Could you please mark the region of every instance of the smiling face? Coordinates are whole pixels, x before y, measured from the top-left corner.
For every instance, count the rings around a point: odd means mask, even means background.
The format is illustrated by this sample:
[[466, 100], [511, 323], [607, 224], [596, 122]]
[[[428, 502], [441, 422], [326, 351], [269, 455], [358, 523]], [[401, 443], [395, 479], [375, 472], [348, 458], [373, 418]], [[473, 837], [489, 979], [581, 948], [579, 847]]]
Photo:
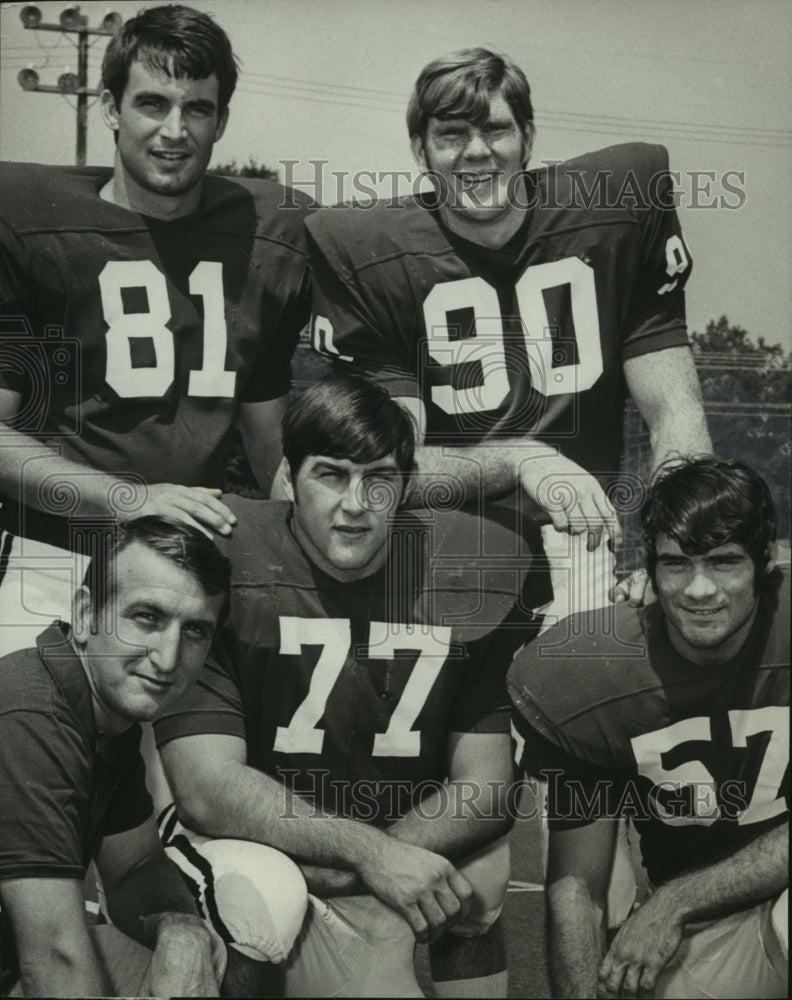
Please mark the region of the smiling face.
[[522, 219], [520, 203], [525, 204], [522, 190], [515, 187], [518, 175], [524, 170], [530, 154], [532, 131], [522, 132], [507, 102], [499, 92], [491, 94], [488, 119], [479, 125], [462, 118], [429, 118], [424, 137], [414, 136], [412, 142], [413, 152], [421, 168], [437, 174], [441, 188], [441, 214], [450, 227], [492, 225], [517, 212]]
[[393, 455], [365, 464], [358, 464], [346, 459], [309, 455], [302, 463], [295, 478], [290, 477], [287, 489], [293, 502], [293, 529], [296, 540], [312, 562], [329, 575], [341, 581], [353, 581], [371, 575], [384, 565], [387, 555], [388, 518], [401, 499], [403, 484]]
[[227, 120], [227, 109], [220, 116], [218, 106], [218, 81], [215, 73], [204, 79], [175, 78], [135, 60], [130, 66], [128, 80], [121, 102], [118, 106], [108, 90], [102, 94], [104, 121], [118, 134], [112, 200], [133, 210], [156, 216], [171, 216], [185, 214], [196, 209], [200, 198], [200, 186], [211, 157], [214, 143], [222, 136]]
[[735, 543], [724, 544], [699, 555], [686, 555], [676, 540], [661, 534], [657, 541], [656, 583], [659, 601], [666, 616], [670, 640], [679, 653], [694, 663], [702, 664], [725, 662], [737, 653], [746, 639], [754, 619], [758, 605], [755, 565], [743, 546]]
[[115, 587], [104, 606], [96, 612], [87, 587], [80, 587], [75, 597], [73, 636], [82, 654], [91, 686], [98, 725], [105, 731], [120, 732], [134, 722], [151, 720], [180, 697], [196, 677], [206, 657], [224, 600], [224, 594], [207, 595], [194, 575], [139, 541], [120, 551], [116, 561]]

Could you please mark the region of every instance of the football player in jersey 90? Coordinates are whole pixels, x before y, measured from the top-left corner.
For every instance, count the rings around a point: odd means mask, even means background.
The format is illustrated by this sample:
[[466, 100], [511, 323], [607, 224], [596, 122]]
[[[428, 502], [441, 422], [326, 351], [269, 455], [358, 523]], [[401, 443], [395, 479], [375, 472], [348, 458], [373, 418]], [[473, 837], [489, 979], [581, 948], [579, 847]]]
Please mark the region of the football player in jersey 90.
[[[789, 565], [777, 566], [776, 517], [767, 484], [752, 470], [738, 462], [707, 456], [661, 471], [642, 511], [648, 563], [659, 601], [640, 610], [625, 607], [609, 622], [601, 612], [575, 617], [548, 631], [515, 659], [508, 676], [525, 768], [536, 774], [552, 772], [548, 809], [551, 832], [547, 891], [551, 975], [557, 996], [762, 998], [788, 996], [788, 820], [790, 613]], [[651, 891], [606, 946], [603, 922], [607, 876], [617, 817], [627, 810], [638, 831]]]
[[[146, 8], [125, 23], [109, 43], [104, 57], [102, 110], [116, 142], [113, 170], [0, 163], [0, 305], [4, 343], [16, 362], [0, 368], [0, 469], [3, 574], [0, 578], [0, 651], [29, 644], [47, 620], [68, 617], [71, 595], [83, 571], [72, 568], [70, 552], [79, 551], [90, 519], [164, 514], [219, 535], [231, 533], [235, 519], [220, 495], [236, 426], [240, 431], [258, 483], [267, 492], [280, 461], [280, 423], [291, 386], [290, 360], [308, 313], [308, 274], [303, 223], [309, 200], [285, 198], [285, 189], [271, 181], [206, 175], [211, 152], [227, 121], [238, 72], [228, 36], [210, 16], [180, 4]], [[40, 573], [44, 563], [61, 571]]]

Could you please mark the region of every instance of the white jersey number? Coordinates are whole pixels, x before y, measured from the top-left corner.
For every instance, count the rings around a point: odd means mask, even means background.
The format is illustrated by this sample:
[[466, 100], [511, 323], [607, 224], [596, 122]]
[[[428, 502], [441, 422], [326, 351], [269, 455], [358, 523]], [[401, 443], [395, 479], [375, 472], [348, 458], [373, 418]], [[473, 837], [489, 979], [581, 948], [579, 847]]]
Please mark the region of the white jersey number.
[[[528, 267], [515, 286], [532, 386], [545, 397], [582, 392], [592, 387], [602, 374], [603, 366], [594, 274], [593, 269], [577, 256]], [[435, 285], [423, 304], [429, 355], [439, 364], [447, 367], [477, 361], [481, 367], [481, 383], [475, 387], [460, 389], [449, 386], [432, 387], [432, 401], [448, 414], [473, 413], [495, 409], [502, 404], [510, 391], [503, 344], [504, 333], [497, 292], [482, 277], [474, 277]], [[544, 292], [559, 286], [568, 287], [579, 361], [574, 364], [553, 366], [555, 346], [544, 297]], [[460, 310], [473, 310], [476, 336], [452, 340], [449, 329], [450, 314]]]
[[[373, 659], [390, 659], [398, 652], [418, 653], [417, 658], [401, 696], [393, 711], [387, 730], [374, 736], [372, 756], [415, 757], [420, 755], [420, 731], [412, 729], [448, 656], [451, 628], [435, 627], [427, 634], [406, 625], [371, 622], [367, 655]], [[280, 621], [280, 652], [287, 655], [300, 655], [303, 646], [320, 646], [321, 652], [312, 674], [308, 693], [296, 710], [288, 726], [277, 728], [273, 750], [277, 752], [321, 754], [325, 733], [318, 725], [322, 718], [331, 692], [351, 651], [351, 623], [345, 619], [310, 619], [281, 616]]]
[[[106, 343], [107, 354], [106, 379], [109, 386], [122, 398], [163, 396], [171, 386], [175, 376], [174, 335], [167, 325], [171, 318], [166, 279], [151, 260], [135, 261], [111, 261], [106, 264], [98, 278], [104, 318], [107, 324]], [[189, 292], [203, 300], [204, 318], [202, 365], [200, 369], [190, 371], [187, 395], [201, 397], [234, 397], [237, 373], [225, 370], [227, 338], [221, 262], [201, 261], [189, 276]], [[123, 290], [144, 291], [148, 309], [144, 312], [125, 312]], [[133, 344], [136, 340], [146, 342], [155, 359], [154, 365], [135, 366]]]
[[[683, 720], [657, 731], [634, 737], [631, 742], [639, 773], [649, 779], [655, 787], [650, 794], [652, 811], [665, 823], [672, 826], [697, 825], [711, 825], [720, 817], [720, 809], [716, 797], [716, 780], [704, 764], [696, 759], [689, 759], [672, 768], [666, 768], [667, 755], [686, 743], [712, 741], [710, 717], [703, 716]], [[763, 708], [729, 711], [733, 747], [747, 747], [749, 737], [762, 733], [769, 737], [754, 790], [738, 817], [738, 825], [746, 825], [763, 821], [785, 812], [786, 806], [780, 787], [789, 757], [789, 716], [787, 707], [768, 706]], [[658, 793], [665, 790], [678, 798], [683, 787], [692, 788], [693, 815], [682, 816], [665, 808], [659, 801]]]

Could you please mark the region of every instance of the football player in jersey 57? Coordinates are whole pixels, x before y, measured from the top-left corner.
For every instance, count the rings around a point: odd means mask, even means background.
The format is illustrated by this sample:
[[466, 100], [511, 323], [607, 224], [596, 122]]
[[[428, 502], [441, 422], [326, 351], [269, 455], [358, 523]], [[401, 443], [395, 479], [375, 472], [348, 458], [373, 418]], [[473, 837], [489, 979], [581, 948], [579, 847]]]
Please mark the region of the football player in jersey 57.
[[158, 514], [176, 517], [208, 533], [229, 534], [235, 518], [220, 497], [235, 426], [239, 427], [260, 485], [267, 490], [281, 458], [279, 428], [291, 382], [290, 360], [308, 311], [308, 277], [303, 225], [308, 201], [267, 180], [211, 176], [205, 173], [215, 144], [224, 132], [237, 79], [237, 64], [228, 37], [210, 16], [183, 5], [148, 7], [126, 22], [108, 44], [103, 64], [102, 112], [116, 142], [113, 170], [18, 164], [0, 164], [0, 315], [4, 348], [14, 362], [0, 367], [0, 471], [2, 546], [0, 589], [0, 652], [28, 645], [52, 618], [68, 619], [71, 594], [82, 575], [69, 553], [88, 547], [92, 520]]
[[[659, 602], [640, 609], [621, 607], [615, 619], [598, 611], [574, 617], [545, 633], [515, 659], [509, 677], [524, 766], [534, 774], [551, 773], [548, 806], [551, 829], [547, 897], [551, 975], [557, 996], [767, 998], [788, 996], [788, 826], [790, 610], [789, 565], [776, 566], [776, 517], [768, 487], [752, 469], [733, 461], [706, 456], [661, 473], [642, 512], [648, 564]], [[607, 946], [604, 933], [605, 891], [617, 817], [628, 812], [638, 832], [651, 891]]]

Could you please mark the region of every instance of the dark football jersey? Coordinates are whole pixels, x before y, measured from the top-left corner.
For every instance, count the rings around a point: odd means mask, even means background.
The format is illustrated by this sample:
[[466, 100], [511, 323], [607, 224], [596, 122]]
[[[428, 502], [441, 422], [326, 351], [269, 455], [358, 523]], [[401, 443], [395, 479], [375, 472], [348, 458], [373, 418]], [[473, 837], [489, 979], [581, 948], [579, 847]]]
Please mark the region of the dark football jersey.
[[740, 653], [725, 664], [703, 667], [683, 659], [669, 643], [662, 610], [657, 603], [636, 611], [623, 605], [571, 618], [546, 632], [516, 658], [509, 675], [509, 691], [515, 706], [515, 727], [524, 741], [523, 767], [532, 774], [548, 773], [550, 827], [581, 826], [605, 815], [628, 814], [640, 833], [643, 858], [650, 880], [657, 885], [687, 870], [728, 856], [765, 829], [781, 821], [788, 811], [790, 618], [789, 571], [777, 569], [763, 584], [758, 615]]
[[339, 207], [318, 212], [307, 222], [314, 272], [313, 346], [338, 365], [378, 379], [395, 395], [422, 398], [427, 412], [427, 443], [464, 446], [499, 437], [530, 433], [604, 479], [617, 473], [621, 451], [625, 360], [687, 343], [683, 288], [692, 266], [674, 207], [666, 150], [659, 146], [631, 144], [612, 147], [571, 161], [527, 173], [526, 222], [503, 249], [486, 249], [454, 234], [443, 225], [429, 197], [381, 203], [372, 208]]
[[392, 525], [387, 565], [378, 573], [354, 583], [340, 583], [309, 562], [291, 534], [289, 504], [228, 499], [240, 522], [225, 548], [234, 565], [230, 615], [215, 645], [216, 663], [208, 664], [194, 687], [156, 727], [157, 743], [197, 733], [221, 733], [246, 739], [248, 763], [325, 807], [365, 821], [392, 821], [447, 775], [447, 740], [450, 732], [508, 732], [510, 709], [504, 681], [514, 650], [536, 633], [529, 556], [523, 539], [494, 522], [459, 513], [399, 514]]
[[[286, 394], [290, 387], [290, 359], [309, 311], [307, 269], [303, 224], [308, 200], [291, 193], [285, 208], [285, 187], [266, 181], [207, 176], [197, 212], [169, 222], [146, 217], [100, 199], [98, 192], [110, 176], [106, 170], [61, 168], [24, 164], [0, 164], [0, 384], [22, 393], [23, 405], [16, 426], [60, 447], [65, 456], [107, 473], [135, 473], [151, 483], [168, 482], [209, 487], [221, 487], [239, 402], [266, 401]], [[47, 540], [44, 518], [37, 527], [29, 517], [25, 530]]]

